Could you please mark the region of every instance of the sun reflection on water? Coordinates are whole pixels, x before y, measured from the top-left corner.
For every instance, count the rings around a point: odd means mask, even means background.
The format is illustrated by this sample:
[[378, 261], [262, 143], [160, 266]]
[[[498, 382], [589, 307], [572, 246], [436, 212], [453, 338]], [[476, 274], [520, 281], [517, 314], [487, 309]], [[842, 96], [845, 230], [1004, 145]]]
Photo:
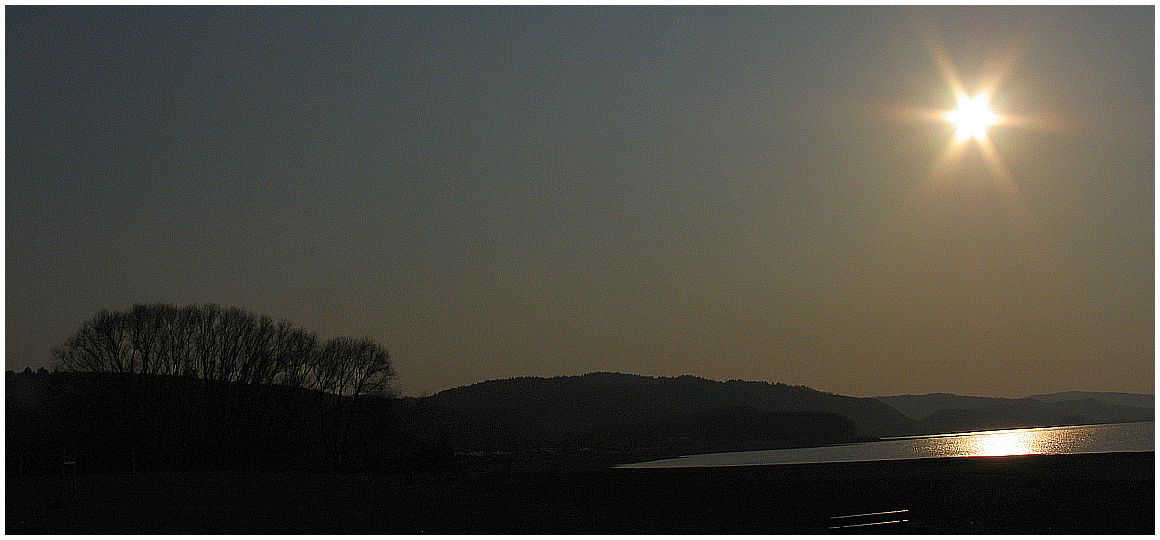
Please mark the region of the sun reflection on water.
[[1070, 438], [1050, 429], [1026, 429], [954, 434], [912, 440], [915, 456], [973, 457], [994, 456], [1008, 456], [1034, 454], [1056, 453], [1069, 447]]
[[998, 456], [1021, 455], [1036, 453], [1035, 446], [1037, 439], [1037, 432], [1013, 432], [1011, 433], [998, 433], [975, 437], [968, 439], [976, 447], [970, 455], [983, 456]]
[[1050, 428], [968, 433], [929, 439], [918, 445], [936, 451], [936, 455], [968, 457], [1001, 456], [1064, 453], [1069, 451], [1085, 438], [1085, 436]]

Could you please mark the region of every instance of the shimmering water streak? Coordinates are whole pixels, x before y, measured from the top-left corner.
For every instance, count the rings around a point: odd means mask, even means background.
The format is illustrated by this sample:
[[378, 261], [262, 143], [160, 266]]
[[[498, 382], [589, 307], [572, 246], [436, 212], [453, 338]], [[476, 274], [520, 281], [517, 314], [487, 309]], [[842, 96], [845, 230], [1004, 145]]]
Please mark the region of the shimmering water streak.
[[755, 465], [819, 463], [957, 457], [973, 457], [1036, 454], [1064, 454], [1154, 451], [1154, 422], [1090, 425], [1002, 430], [903, 437], [864, 443], [807, 448], [704, 454], [619, 466], [627, 468], [716, 467]]

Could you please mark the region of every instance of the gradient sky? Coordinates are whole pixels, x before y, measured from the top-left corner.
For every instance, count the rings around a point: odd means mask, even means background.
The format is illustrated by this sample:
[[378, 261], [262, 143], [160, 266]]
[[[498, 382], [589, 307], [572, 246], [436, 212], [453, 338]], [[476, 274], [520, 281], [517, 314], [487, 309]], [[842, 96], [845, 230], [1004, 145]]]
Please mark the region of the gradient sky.
[[[6, 364], [9, 369], [50, 364], [50, 350], [97, 311], [153, 302], [231, 304], [292, 321], [326, 336], [370, 336], [393, 352], [403, 394], [416, 395], [493, 378], [606, 371], [779, 381], [854, 395], [942, 392], [1005, 396], [1067, 390], [1152, 391], [1154, 384], [1154, 7], [800, 8], [491, 8], [6, 8]], [[910, 119], [906, 109], [953, 109], [954, 97], [931, 53], [938, 42], [971, 91], [1014, 57], [992, 100], [996, 112], [1037, 118], [1034, 126], [996, 126], [989, 133], [1018, 199], [1004, 192], [977, 146], [962, 146], [958, 159], [938, 165], [955, 137], [950, 124]]]

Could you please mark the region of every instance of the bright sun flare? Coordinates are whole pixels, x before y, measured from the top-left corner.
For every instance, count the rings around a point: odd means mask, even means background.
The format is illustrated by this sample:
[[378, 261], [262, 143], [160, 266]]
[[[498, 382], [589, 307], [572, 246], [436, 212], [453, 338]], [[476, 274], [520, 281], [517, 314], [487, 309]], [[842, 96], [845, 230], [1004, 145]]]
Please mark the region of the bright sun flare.
[[989, 102], [990, 96], [984, 92], [971, 97], [961, 94], [958, 98], [958, 110], [950, 111], [945, 114], [945, 119], [955, 126], [957, 143], [963, 143], [969, 140], [982, 141], [986, 139], [986, 128], [999, 122], [1000, 117], [989, 109]]

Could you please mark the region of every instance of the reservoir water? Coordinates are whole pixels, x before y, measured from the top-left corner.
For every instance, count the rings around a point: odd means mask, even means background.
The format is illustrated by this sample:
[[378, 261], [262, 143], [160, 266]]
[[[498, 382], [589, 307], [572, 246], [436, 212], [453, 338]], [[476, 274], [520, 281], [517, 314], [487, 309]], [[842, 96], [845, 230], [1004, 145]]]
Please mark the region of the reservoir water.
[[1154, 451], [1154, 422], [1127, 423], [998, 430], [889, 438], [871, 442], [803, 448], [703, 454], [618, 466], [624, 468], [726, 467], [735, 466], [819, 463], [915, 459], [949, 457], [972, 457], [1038, 454], [1065, 454]]

